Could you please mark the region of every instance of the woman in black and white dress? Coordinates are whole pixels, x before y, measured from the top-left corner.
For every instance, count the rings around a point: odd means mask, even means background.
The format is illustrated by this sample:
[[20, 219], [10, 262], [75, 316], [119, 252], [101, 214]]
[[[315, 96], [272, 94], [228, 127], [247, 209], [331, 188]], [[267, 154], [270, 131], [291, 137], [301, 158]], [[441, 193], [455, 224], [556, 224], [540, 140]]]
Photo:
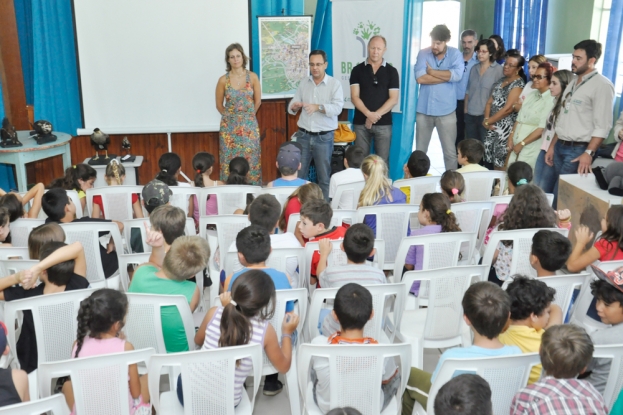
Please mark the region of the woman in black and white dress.
[[507, 142], [517, 116], [513, 109], [513, 104], [516, 103], [525, 85], [525, 74], [523, 68], [525, 60], [517, 50], [513, 49], [507, 52], [507, 56], [503, 68], [504, 77], [495, 83], [485, 109], [483, 125], [487, 131], [484, 143], [485, 148], [484, 165], [490, 169], [503, 170], [507, 155]]

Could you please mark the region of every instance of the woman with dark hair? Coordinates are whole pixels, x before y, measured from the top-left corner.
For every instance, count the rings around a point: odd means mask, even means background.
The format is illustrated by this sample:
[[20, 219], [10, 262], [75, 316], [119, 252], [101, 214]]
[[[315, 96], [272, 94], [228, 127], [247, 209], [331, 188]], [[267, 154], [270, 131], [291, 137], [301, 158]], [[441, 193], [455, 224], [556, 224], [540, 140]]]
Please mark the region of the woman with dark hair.
[[525, 74], [523, 68], [525, 60], [517, 50], [513, 49], [507, 52], [507, 59], [503, 66], [504, 77], [495, 83], [485, 108], [483, 126], [488, 130], [484, 143], [485, 147], [484, 164], [488, 169], [504, 170], [507, 153], [507, 142], [517, 116], [511, 106], [517, 101], [525, 83]]
[[518, 113], [522, 106], [522, 104], [530, 93], [534, 92], [535, 88], [533, 88], [533, 78], [540, 64], [548, 62], [544, 55], [537, 54], [531, 57], [528, 62], [528, 73], [529, 79], [520, 95], [519, 99], [513, 106], [514, 111]]
[[473, 138], [484, 142], [487, 131], [482, 124], [484, 119], [484, 110], [494, 84], [504, 76], [502, 66], [497, 63], [494, 58], [496, 51], [494, 42], [490, 39], [481, 39], [478, 43], [476, 47], [477, 58], [479, 63], [473, 66], [470, 71], [466, 95], [464, 100], [465, 106], [465, 124], [466, 138]]
[[502, 38], [498, 35], [494, 34], [489, 37], [495, 44], [496, 52], [494, 58], [497, 63], [501, 65], [505, 62], [505, 56], [506, 52], [504, 42]]
[[219, 136], [220, 140], [219, 148], [220, 170], [221, 180], [225, 181], [229, 175], [229, 161], [237, 157], [243, 157], [247, 159], [251, 167], [249, 177], [251, 184], [261, 185], [260, 137], [256, 115], [261, 103], [261, 88], [258, 76], [254, 73], [246, 69], [248, 58], [240, 44], [234, 43], [227, 47], [225, 57], [227, 73], [218, 80], [216, 91], [216, 106], [218, 111], [222, 116]]
[[551, 95], [549, 87], [554, 68], [550, 63], [546, 62], [539, 65], [532, 78], [532, 86], [534, 91], [528, 95], [520, 110], [508, 140], [508, 150], [510, 154], [508, 162], [509, 166], [516, 161], [525, 161], [533, 170], [539, 153], [543, 132], [546, 126], [548, 116], [554, 105], [554, 99]]

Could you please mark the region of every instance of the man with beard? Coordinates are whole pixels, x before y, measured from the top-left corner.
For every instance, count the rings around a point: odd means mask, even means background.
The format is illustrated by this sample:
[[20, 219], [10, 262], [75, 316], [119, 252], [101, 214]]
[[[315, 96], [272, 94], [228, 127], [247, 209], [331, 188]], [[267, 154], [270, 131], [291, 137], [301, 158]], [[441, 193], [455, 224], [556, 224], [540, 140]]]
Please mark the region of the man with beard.
[[427, 153], [433, 129], [437, 128], [443, 151], [445, 170], [457, 169], [457, 154], [455, 144], [457, 133], [457, 119], [456, 115], [457, 99], [455, 84], [462, 79], [465, 67], [462, 53], [457, 49], [446, 45], [451, 37], [450, 30], [444, 25], [436, 25], [431, 32], [431, 47], [422, 49], [418, 54], [414, 70], [416, 80], [420, 87], [416, 118], [416, 149]]
[[[475, 48], [478, 42], [477, 33], [473, 30], [468, 29], [463, 31], [461, 34], [461, 44], [463, 52], [463, 58], [464, 68], [463, 75], [460, 81], [455, 83], [457, 106], [456, 116], [457, 120], [457, 129], [456, 146], [458, 147], [459, 142], [465, 139], [465, 123], [464, 119], [465, 109], [465, 97], [471, 68], [478, 63], [477, 55], [475, 52]], [[471, 139], [476, 137], [467, 137]]]
[[556, 183], [554, 190], [554, 196], [558, 194], [558, 176], [562, 174], [585, 174], [592, 172], [591, 165], [596, 151], [604, 139], [608, 136], [613, 123], [613, 112], [614, 86], [607, 78], [597, 72], [595, 66], [601, 55], [602, 45], [594, 40], [584, 40], [574, 46], [572, 61], [572, 72], [578, 76], [569, 83], [562, 96], [562, 106], [555, 125], [555, 133], [545, 158], [547, 164], [554, 167], [556, 174], [552, 176]]

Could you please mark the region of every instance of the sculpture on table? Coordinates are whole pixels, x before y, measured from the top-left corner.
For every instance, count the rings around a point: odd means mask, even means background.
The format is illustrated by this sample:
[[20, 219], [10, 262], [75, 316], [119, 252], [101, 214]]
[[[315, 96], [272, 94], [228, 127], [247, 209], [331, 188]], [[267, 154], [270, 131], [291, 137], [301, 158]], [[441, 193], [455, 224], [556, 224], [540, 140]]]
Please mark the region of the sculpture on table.
[[[88, 164], [93, 165], [107, 165], [112, 158], [116, 158], [117, 155], [109, 154], [107, 150], [110, 143], [110, 136], [102, 131], [96, 127], [90, 137], [91, 143], [95, 150], [95, 156], [89, 160]], [[105, 151], [105, 157], [100, 157], [99, 151]]]
[[34, 131], [30, 131], [31, 137], [35, 138], [38, 145], [49, 143], [57, 140], [57, 136], [52, 133], [53, 129], [53, 125], [49, 121], [45, 120], [39, 120], [34, 123], [33, 126]]
[[131, 144], [127, 136], [125, 136], [122, 141], [121, 147], [125, 155], [121, 157], [121, 161], [122, 163], [127, 162], [127, 163], [134, 162], [136, 158], [137, 157], [133, 155], [132, 156], [130, 152]]
[[0, 137], [1, 139], [0, 146], [5, 148], [10, 147], [18, 147], [24, 145], [18, 140], [17, 133], [15, 128], [5, 116], [2, 122], [2, 127], [0, 131]]

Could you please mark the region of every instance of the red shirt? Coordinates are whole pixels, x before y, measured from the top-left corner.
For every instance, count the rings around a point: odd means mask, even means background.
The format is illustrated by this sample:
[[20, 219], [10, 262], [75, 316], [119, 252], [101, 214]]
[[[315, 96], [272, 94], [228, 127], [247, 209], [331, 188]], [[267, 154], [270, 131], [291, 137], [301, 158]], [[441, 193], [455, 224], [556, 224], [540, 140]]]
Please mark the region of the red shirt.
[[[102, 218], [103, 217], [105, 217], [104, 212], [103, 203], [102, 199], [100, 195], [95, 195], [93, 198], [93, 205], [97, 204], [100, 208]], [[138, 194], [132, 194], [132, 204], [136, 203], [138, 200]]]
[[[346, 230], [347, 229], [341, 226], [337, 226], [326, 232], [318, 235], [310, 239], [310, 241], [316, 241], [327, 238], [333, 240], [343, 239], [345, 235]], [[319, 251], [315, 251], [312, 257], [311, 270], [311, 276], [316, 277], [317, 273], [316, 273], [319, 260], [320, 256]]]
[[298, 197], [292, 197], [288, 202], [286, 206], [285, 212], [285, 216], [286, 230], [288, 225], [289, 219], [291, 214], [298, 213], [300, 213], [301, 206], [302, 206], [300, 201], [299, 201]]
[[594, 247], [599, 251], [600, 255], [600, 261], [608, 261], [623, 260], [623, 252], [618, 246], [617, 242], [610, 242], [604, 239], [600, 239], [594, 243]]

